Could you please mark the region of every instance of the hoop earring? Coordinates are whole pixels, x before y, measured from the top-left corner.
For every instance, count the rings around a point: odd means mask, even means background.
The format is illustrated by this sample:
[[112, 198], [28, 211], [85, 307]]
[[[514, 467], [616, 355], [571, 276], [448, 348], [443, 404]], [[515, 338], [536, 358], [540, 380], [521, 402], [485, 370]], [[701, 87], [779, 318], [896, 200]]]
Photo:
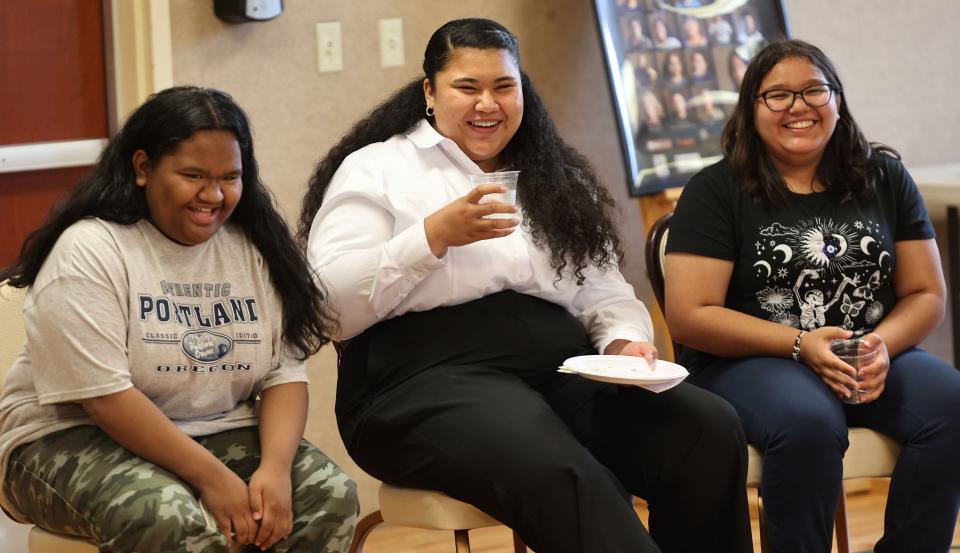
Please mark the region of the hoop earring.
[[434, 108], [431, 106], [427, 106], [425, 110], [426, 116], [429, 117], [433, 117], [435, 112]]

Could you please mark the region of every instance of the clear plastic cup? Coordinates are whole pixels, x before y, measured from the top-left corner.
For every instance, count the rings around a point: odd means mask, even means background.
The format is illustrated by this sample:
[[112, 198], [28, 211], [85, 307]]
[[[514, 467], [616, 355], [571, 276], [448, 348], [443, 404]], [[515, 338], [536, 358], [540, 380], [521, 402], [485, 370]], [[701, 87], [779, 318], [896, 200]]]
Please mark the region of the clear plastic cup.
[[[866, 344], [864, 337], [857, 338], [844, 340], [832, 340], [830, 348], [832, 353], [845, 362], [857, 371], [857, 375], [856, 380], [860, 380], [859, 372], [861, 368], [865, 367], [874, 361], [878, 353], [878, 344]], [[849, 404], [859, 404], [861, 401], [861, 395], [867, 391], [850, 387], [852, 395], [848, 398], [841, 398], [842, 401]]]
[[[472, 186], [477, 186], [483, 184], [494, 184], [506, 187], [507, 191], [503, 193], [495, 193], [484, 195], [480, 202], [480, 204], [495, 201], [505, 203], [519, 208], [516, 194], [518, 178], [520, 171], [499, 171], [491, 173], [472, 174], [468, 175], [469, 181]], [[521, 219], [519, 211], [516, 213], [496, 213], [485, 216], [486, 218], [495, 219]]]

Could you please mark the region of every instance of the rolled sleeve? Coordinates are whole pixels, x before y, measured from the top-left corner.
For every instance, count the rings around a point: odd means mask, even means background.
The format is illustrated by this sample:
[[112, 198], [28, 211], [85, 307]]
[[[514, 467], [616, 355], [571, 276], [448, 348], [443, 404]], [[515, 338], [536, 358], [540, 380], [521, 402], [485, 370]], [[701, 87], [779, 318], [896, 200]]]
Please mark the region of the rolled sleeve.
[[306, 361], [303, 359], [298, 359], [290, 347], [284, 347], [279, 359], [275, 364], [274, 368], [270, 371], [261, 383], [260, 388], [261, 393], [265, 390], [282, 384], [298, 382], [309, 383], [309, 377], [306, 368]]

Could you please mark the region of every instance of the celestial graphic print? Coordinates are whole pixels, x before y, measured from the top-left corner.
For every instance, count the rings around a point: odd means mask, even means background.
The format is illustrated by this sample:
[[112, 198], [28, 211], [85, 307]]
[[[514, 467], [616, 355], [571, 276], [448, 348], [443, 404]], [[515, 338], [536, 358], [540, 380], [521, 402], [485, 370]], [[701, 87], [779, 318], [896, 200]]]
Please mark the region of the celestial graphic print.
[[836, 222], [830, 218], [817, 217], [800, 220], [791, 227], [778, 222], [759, 229], [760, 238], [754, 244], [755, 260], [752, 264], [755, 276], [766, 283], [755, 295], [761, 309], [770, 314], [769, 320], [809, 331], [829, 324], [828, 320], [858, 334], [869, 332], [884, 316], [884, 305], [873, 296], [881, 286], [887, 286], [892, 275], [892, 264], [885, 246], [887, 239], [880, 231], [880, 225], [874, 221]]

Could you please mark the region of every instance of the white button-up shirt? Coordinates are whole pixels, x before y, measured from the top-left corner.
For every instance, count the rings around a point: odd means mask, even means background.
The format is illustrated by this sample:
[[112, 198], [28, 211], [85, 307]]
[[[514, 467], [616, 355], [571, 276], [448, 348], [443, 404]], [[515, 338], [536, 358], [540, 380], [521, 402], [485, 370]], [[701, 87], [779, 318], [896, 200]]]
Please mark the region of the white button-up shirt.
[[340, 339], [351, 338], [381, 320], [416, 311], [464, 303], [510, 288], [561, 305], [582, 322], [599, 352], [615, 339], [652, 342], [653, 333], [649, 313], [617, 269], [587, 268], [585, 282], [579, 286], [569, 270], [559, 282], [547, 253], [536, 247], [523, 227], [507, 236], [449, 248], [442, 259], [433, 255], [428, 244], [423, 219], [472, 190], [467, 175], [483, 172], [454, 142], [441, 135], [424, 119], [408, 133], [363, 148], [347, 157], [332, 179], [309, 234], [308, 259], [327, 288], [334, 307], [340, 315]]

